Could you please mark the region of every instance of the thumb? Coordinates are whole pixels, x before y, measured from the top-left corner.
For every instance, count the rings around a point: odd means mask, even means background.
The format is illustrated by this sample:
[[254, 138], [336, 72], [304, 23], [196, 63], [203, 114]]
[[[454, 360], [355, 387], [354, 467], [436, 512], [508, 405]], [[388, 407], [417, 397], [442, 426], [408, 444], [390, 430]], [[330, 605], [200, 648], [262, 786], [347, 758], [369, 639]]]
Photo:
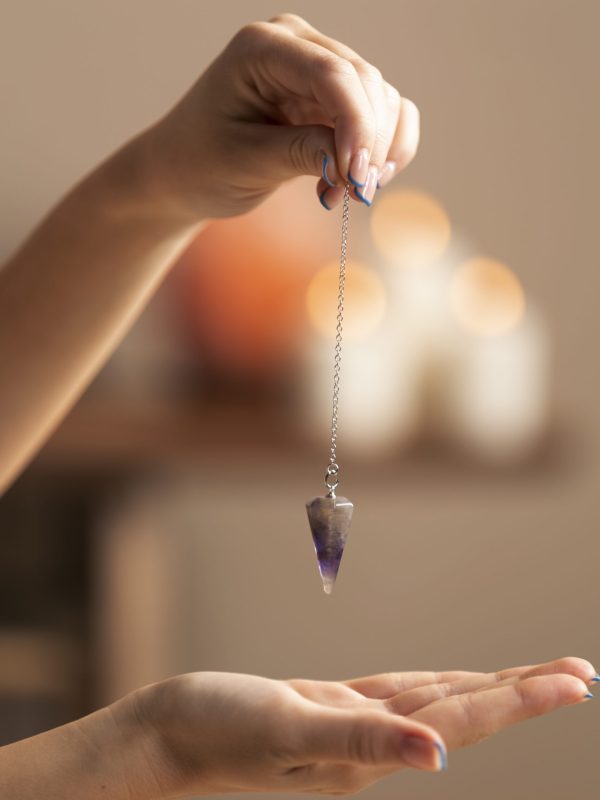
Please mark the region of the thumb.
[[251, 132], [246, 128], [252, 139], [249, 143], [252, 154], [261, 164], [261, 171], [264, 177], [277, 182], [303, 175], [311, 175], [324, 178], [323, 171], [325, 167], [327, 182], [342, 185], [336, 165], [334, 133], [333, 129], [324, 125], [256, 125]]
[[338, 709], [321, 707], [307, 717], [302, 729], [303, 757], [315, 762], [351, 763], [366, 766], [382, 766], [387, 765], [408, 766], [431, 771], [437, 771], [446, 767], [446, 748], [439, 734], [432, 727], [387, 712], [374, 709]]

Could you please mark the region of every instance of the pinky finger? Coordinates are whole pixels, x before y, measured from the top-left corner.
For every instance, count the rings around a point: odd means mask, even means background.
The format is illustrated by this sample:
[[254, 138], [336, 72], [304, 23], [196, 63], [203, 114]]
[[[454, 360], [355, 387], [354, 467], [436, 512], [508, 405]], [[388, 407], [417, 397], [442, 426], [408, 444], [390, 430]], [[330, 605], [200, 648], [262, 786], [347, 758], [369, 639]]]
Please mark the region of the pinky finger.
[[378, 182], [378, 189], [383, 187], [412, 161], [417, 152], [420, 134], [420, 114], [416, 105], [410, 99], [402, 98], [398, 122], [395, 134], [389, 150], [387, 159], [381, 170]]
[[344, 187], [332, 187], [324, 180], [322, 179], [317, 182], [317, 192], [321, 205], [327, 210], [332, 210], [341, 203], [344, 195]]

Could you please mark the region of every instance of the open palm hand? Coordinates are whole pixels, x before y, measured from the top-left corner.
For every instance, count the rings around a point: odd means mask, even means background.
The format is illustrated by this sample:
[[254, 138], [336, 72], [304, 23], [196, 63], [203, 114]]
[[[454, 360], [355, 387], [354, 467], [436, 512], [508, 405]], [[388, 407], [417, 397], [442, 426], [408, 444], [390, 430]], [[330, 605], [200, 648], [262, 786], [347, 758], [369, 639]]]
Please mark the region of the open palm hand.
[[588, 685], [599, 679], [589, 661], [570, 657], [535, 666], [516, 667], [492, 673], [458, 671], [389, 673], [339, 682], [304, 680], [279, 681], [255, 676], [224, 673], [191, 673], [148, 687], [132, 695], [136, 715], [156, 732], [152, 767], [164, 791], [173, 796], [189, 792], [283, 791], [340, 794], [356, 792], [390, 773], [409, 767], [438, 772], [446, 764], [446, 751], [473, 744], [513, 724], [586, 699], [589, 695]]

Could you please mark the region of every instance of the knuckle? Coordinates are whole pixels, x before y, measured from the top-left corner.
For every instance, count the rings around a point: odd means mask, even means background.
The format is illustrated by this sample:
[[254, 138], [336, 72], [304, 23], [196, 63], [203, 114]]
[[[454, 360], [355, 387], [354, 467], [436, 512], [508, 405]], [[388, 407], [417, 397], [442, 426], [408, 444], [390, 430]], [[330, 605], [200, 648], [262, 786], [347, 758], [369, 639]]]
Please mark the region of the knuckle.
[[518, 700], [525, 714], [528, 715], [535, 713], [535, 709], [534, 696], [531, 690], [532, 686], [527, 680], [516, 682], [513, 686], [515, 692], [518, 698]]
[[396, 113], [399, 111], [402, 101], [401, 95], [397, 89], [389, 84], [386, 83], [386, 94], [388, 103]]
[[[313, 85], [323, 81], [329, 82], [337, 91], [341, 90], [345, 93], [352, 94], [356, 85], [357, 73], [352, 63], [347, 59], [332, 53], [326, 53], [314, 59], [312, 66], [313, 71], [312, 78]], [[368, 103], [361, 104], [356, 100], [352, 105], [355, 110], [352, 114], [352, 122], [361, 132], [364, 138], [370, 141], [375, 140], [376, 130], [374, 115]]]
[[372, 736], [366, 724], [363, 723], [355, 725], [348, 739], [348, 754], [350, 759], [359, 764], [375, 764], [377, 760], [376, 745], [375, 743], [376, 737]]
[[352, 63], [346, 59], [333, 53], [329, 52], [324, 54], [319, 58], [314, 61], [315, 69], [319, 72], [323, 71], [326, 75], [333, 78], [350, 79], [355, 79], [356, 73]]
[[306, 28], [308, 24], [303, 18], [296, 14], [289, 12], [282, 12], [269, 19], [270, 24], [277, 24], [296, 29], [301, 29]]
[[382, 700], [386, 701], [405, 691], [405, 682], [402, 673], [392, 672], [386, 672], [384, 673], [380, 673], [378, 677], [385, 688], [385, 693], [380, 696]]
[[259, 41], [269, 35], [270, 32], [268, 23], [260, 21], [255, 21], [245, 25], [237, 32], [232, 41], [246, 45]]
[[357, 73], [358, 73], [362, 80], [369, 82], [375, 83], [383, 81], [382, 73], [377, 67], [362, 59], [361, 59], [354, 62], [354, 66]]
[[314, 169], [314, 155], [313, 148], [311, 148], [307, 134], [303, 132], [299, 132], [292, 138], [290, 146], [290, 159], [293, 170], [299, 174], [310, 172]]

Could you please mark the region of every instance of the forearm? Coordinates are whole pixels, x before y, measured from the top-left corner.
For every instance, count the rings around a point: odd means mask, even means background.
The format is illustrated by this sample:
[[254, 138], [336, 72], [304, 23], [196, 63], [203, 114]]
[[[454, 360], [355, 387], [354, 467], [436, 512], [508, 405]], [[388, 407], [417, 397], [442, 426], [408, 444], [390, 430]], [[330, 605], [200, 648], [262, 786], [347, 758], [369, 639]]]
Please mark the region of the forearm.
[[174, 206], [152, 171], [152, 134], [147, 132], [127, 145], [87, 177], [58, 204], [0, 273], [0, 485], [0, 490], [6, 487], [76, 400], [130, 326], [178, 253], [183, 249], [200, 223]]
[[122, 705], [126, 699], [82, 719], [31, 738], [0, 748], [0, 797], [22, 800], [63, 800], [69, 798], [124, 800], [150, 800], [172, 796], [159, 775], [158, 764], [160, 756], [153, 740], [151, 730], [144, 730]]

